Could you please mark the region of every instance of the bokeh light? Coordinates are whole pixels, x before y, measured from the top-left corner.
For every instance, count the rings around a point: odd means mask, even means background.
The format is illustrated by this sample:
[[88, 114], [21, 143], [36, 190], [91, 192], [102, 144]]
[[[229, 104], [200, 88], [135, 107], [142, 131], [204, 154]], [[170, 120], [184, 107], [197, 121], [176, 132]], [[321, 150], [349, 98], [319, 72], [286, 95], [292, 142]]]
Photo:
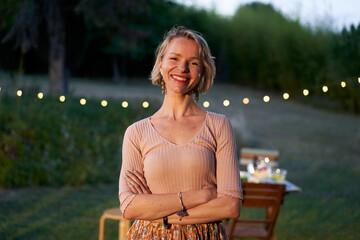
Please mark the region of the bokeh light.
[[303, 91], [303, 95], [306, 96], [310, 95], [309, 94], [309, 90], [308, 89], [304, 89]]
[[359, 85], [360, 83], [360, 76], [358, 79]]
[[328, 92], [328, 87], [327, 86], [323, 86], [322, 89], [322, 90], [324, 93]]
[[59, 97], [59, 99], [61, 102], [65, 102], [65, 98], [66, 100], [65, 95], [64, 97], [63, 95]]
[[129, 107], [128, 106], [128, 102], [127, 101], [123, 101], [122, 103], [122, 107], [125, 108]]
[[1, 93], [1, 89], [2, 89], [0, 85], [0, 91]]
[[210, 106], [210, 103], [207, 101], [206, 100], [203, 104], [204, 107], [207, 108]]
[[42, 92], [39, 92], [37, 95], [37, 96], [39, 99], [43, 99], [44, 95]]
[[230, 105], [230, 101], [228, 100], [224, 100], [223, 103], [224, 106], [226, 107]]
[[283, 97], [285, 100], [289, 99], [290, 95], [288, 93], [284, 93], [283, 96]]
[[101, 102], [101, 106], [106, 107], [108, 104], [109, 103], [105, 100], [102, 100]]
[[346, 82], [344, 81], [341, 82], [341, 87], [344, 88], [346, 87]]
[[17, 96], [21, 97], [22, 95], [22, 90], [18, 90], [17, 92]]
[[86, 99], [82, 98], [81, 100], [80, 98], [80, 103], [81, 105], [85, 105], [86, 103]]
[[148, 108], [149, 107], [149, 103], [146, 101], [145, 100], [142, 104], [143, 108]]
[[263, 101], [265, 102], [269, 102], [270, 101], [270, 97], [266, 95], [266, 96], [263, 97]]
[[243, 101], [244, 104], [248, 104], [249, 102], [249, 98], [244, 98]]

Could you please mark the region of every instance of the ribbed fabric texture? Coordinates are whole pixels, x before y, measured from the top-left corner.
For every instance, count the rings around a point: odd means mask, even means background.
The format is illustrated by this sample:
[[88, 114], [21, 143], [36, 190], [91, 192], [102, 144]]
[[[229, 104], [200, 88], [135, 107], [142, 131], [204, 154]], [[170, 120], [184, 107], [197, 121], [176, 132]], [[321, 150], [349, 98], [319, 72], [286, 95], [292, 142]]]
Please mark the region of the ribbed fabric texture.
[[213, 187], [217, 188], [218, 195], [224, 194], [238, 199], [242, 199], [242, 192], [234, 136], [230, 122], [224, 115], [208, 112], [202, 127], [192, 140], [186, 144], [178, 145], [172, 143], [161, 136], [156, 130], [151, 123], [150, 118], [143, 119], [129, 126], [125, 132], [122, 150], [122, 164], [119, 181], [119, 192], [120, 208], [123, 213], [128, 205], [136, 195], [132, 193], [125, 180], [125, 172], [136, 170], [145, 176], [149, 188], [153, 194], [159, 194], [176, 193], [190, 190]]

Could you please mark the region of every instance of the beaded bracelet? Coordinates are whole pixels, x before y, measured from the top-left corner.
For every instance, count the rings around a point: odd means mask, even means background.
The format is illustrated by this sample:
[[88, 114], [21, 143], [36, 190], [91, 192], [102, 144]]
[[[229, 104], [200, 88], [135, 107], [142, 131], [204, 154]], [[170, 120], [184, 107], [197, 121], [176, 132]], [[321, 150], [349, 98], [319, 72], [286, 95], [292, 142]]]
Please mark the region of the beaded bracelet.
[[187, 212], [185, 207], [183, 203], [182, 196], [181, 192], [178, 193], [178, 194], [182, 208], [180, 211], [178, 211], [177, 215], [181, 217], [180, 219], [180, 221], [182, 217], [190, 215], [187, 213]]
[[162, 230], [169, 229], [171, 225], [168, 223], [168, 219], [166, 215], [164, 218], [163, 216], [163, 223]]

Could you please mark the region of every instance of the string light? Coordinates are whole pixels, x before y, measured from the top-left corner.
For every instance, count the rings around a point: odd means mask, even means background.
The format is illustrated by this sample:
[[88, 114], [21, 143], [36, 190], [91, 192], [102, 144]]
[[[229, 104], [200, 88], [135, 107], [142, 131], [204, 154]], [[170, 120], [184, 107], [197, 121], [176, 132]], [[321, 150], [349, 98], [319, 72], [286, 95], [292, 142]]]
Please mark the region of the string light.
[[44, 95], [42, 92], [39, 92], [37, 95], [37, 96], [39, 99], [43, 99]]
[[288, 97], [290, 97], [288, 93], [284, 93], [283, 96], [283, 98], [286, 100], [290, 98]]
[[223, 103], [224, 106], [226, 107], [230, 105], [230, 101], [228, 100], [224, 100]]
[[129, 107], [128, 106], [128, 102], [124, 101], [122, 103], [122, 107], [125, 108]]
[[308, 89], [304, 89], [303, 91], [303, 95], [306, 96], [310, 95], [309, 94], [309, 90]]
[[266, 96], [263, 97], [263, 101], [265, 102], [269, 102], [270, 101], [270, 97], [266, 95]]
[[149, 103], [146, 101], [145, 100], [142, 104], [143, 108], [148, 108], [149, 107]]
[[22, 90], [18, 90], [17, 92], [17, 96], [21, 97], [22, 95]]
[[60, 102], [65, 102], [66, 99], [65, 96], [63, 96], [63, 95], [59, 97]]
[[80, 98], [80, 103], [81, 105], [85, 105], [86, 103], [86, 99], [82, 98], [81, 100]]
[[328, 87], [327, 86], [323, 86], [322, 89], [322, 90], [324, 93], [328, 92]]
[[105, 100], [102, 100], [101, 102], [101, 106], [106, 107], [108, 104], [109, 103]]
[[346, 87], [346, 82], [344, 81], [341, 82], [341, 87], [344, 88]]
[[245, 105], [249, 103], [249, 98], [245, 98], [244, 97], [243, 102]]
[[210, 106], [210, 103], [207, 101], [206, 100], [203, 104], [204, 107], [207, 108]]

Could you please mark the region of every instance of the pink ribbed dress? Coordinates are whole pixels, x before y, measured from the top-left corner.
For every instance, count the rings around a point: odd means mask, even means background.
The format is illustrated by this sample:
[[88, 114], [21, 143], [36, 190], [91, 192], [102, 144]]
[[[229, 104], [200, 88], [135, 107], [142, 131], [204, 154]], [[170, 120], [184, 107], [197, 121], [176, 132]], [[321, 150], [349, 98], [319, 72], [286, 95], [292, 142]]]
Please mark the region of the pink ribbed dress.
[[149, 188], [153, 194], [157, 194], [176, 193], [190, 190], [213, 187], [217, 188], [218, 195], [224, 194], [238, 199], [242, 199], [242, 193], [236, 149], [234, 137], [230, 122], [224, 115], [208, 112], [201, 128], [194, 138], [185, 144], [178, 145], [171, 142], [160, 135], [153, 126], [149, 118], [143, 119], [129, 126], [125, 133], [124, 138], [122, 152], [122, 166], [119, 181], [119, 192], [120, 208], [123, 213], [136, 195], [132, 193], [125, 180], [125, 172], [136, 170], [144, 175]]

